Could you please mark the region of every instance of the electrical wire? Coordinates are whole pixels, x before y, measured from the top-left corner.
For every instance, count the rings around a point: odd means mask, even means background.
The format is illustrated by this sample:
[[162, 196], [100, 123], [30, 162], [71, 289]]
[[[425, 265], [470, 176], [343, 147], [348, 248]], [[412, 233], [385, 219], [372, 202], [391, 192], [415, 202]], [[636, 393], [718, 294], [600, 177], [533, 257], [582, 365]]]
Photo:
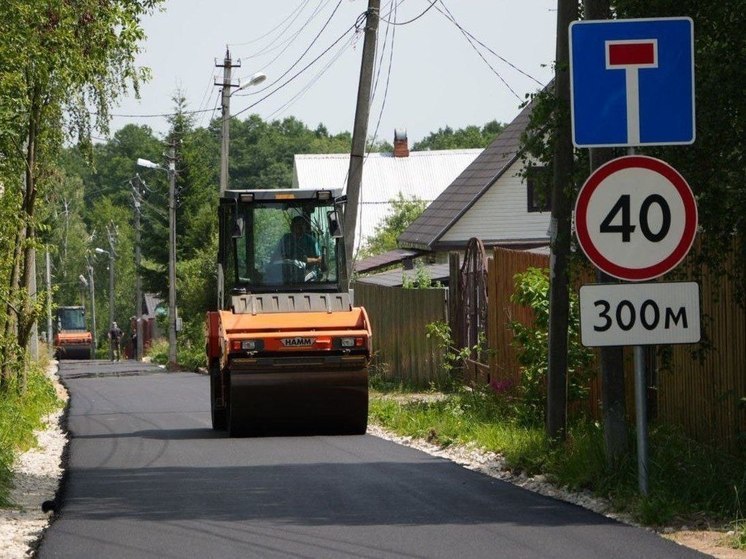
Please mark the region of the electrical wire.
[[328, 26], [342, 3], [343, 0], [339, 0], [331, 14], [320, 30], [308, 46], [300, 56], [284, 73], [279, 76], [270, 84], [263, 88], [256, 90], [251, 93], [253, 95], [258, 95], [271, 88], [289, 74], [293, 68], [299, 64], [310, 50], [316, 43], [320, 36]]
[[297, 78], [326, 54], [337, 44], [344, 39], [346, 35], [352, 31], [357, 29], [361, 18], [365, 18], [365, 14], [361, 14], [363, 15], [357, 19], [356, 23], [351, 26], [320, 54], [292, 76], [269, 93], [243, 109], [233, 114], [230, 118], [235, 118], [251, 109], [285, 87]]
[[[371, 145], [376, 141], [382, 118], [386, 104], [390, 82], [393, 58], [396, 34], [396, 26], [392, 25], [391, 45], [389, 49], [389, 56], [387, 72], [382, 102], [375, 128], [370, 144]], [[394, 21], [396, 18], [396, 6], [393, 10], [394, 16]], [[382, 62], [379, 67], [379, 73], [382, 66]], [[384, 52], [380, 54], [382, 59]]]
[[455, 25], [468, 41], [472, 47], [492, 70], [518, 98], [522, 100], [508, 85], [492, 66], [488, 63], [484, 57], [472, 42], [472, 40], [484, 48], [504, 63], [526, 77], [532, 80], [542, 87], [545, 85], [533, 76], [524, 71], [497, 53], [481, 41], [457, 22], [455, 18], [448, 9], [443, 0], [439, 0], [445, 12], [439, 7], [435, 6], [436, 10], [440, 12], [445, 17]]
[[[389, 31], [392, 29], [392, 25], [387, 25], [383, 40], [380, 44], [376, 42], [376, 56], [373, 57], [378, 59], [376, 75], [373, 83], [371, 97], [371, 105], [376, 97], [381, 70], [383, 66], [383, 57], [384, 57], [389, 35]], [[394, 0], [390, 0], [389, 6], [394, 6]], [[389, 17], [393, 12], [393, 8], [389, 10]], [[380, 47], [380, 57], [378, 57], [378, 51]]]
[[[430, 9], [434, 7], [439, 0], [432, 0], [431, 4], [422, 12], [418, 15], [411, 19], [403, 22], [389, 21], [383, 18], [378, 18], [388, 24], [396, 26], [405, 25], [410, 24], [424, 16]], [[396, 9], [394, 7], [394, 12]]]
[[[213, 106], [212, 112], [214, 113], [218, 111], [218, 106], [220, 103], [221, 99], [221, 95], [219, 90], [214, 90], [215, 102]], [[204, 112], [201, 116], [200, 121], [200, 127], [202, 127], [204, 122], [205, 115]]]
[[[189, 110], [178, 113], [161, 113], [139, 114], [109, 114], [110, 117], [123, 118], [166, 118], [175, 116], [179, 114], [186, 115], [200, 114], [214, 111], [214, 109], [203, 109], [201, 110]], [[98, 116], [98, 113], [94, 111], [89, 111], [90, 115]]]
[[523, 100], [507, 82], [502, 76], [489, 62], [482, 53], [475, 45], [473, 41], [463, 27], [458, 24], [446, 6], [443, 0], [439, 0], [448, 15], [444, 14], [439, 8], [438, 10], [458, 28], [464, 36], [472, 48], [505, 86], [519, 101]]
[[199, 111], [200, 110], [207, 107], [209, 104], [209, 96], [213, 90], [214, 84], [214, 80], [212, 72], [210, 72], [206, 88], [204, 89], [202, 97], [198, 106]]
[[269, 45], [259, 52], [246, 56], [242, 57], [242, 59], [247, 60], [255, 59], [270, 53], [284, 46], [280, 53], [276, 57], [266, 64], [265, 64], [263, 69], [269, 66], [286, 51], [295, 40], [308, 26], [316, 17], [320, 11], [332, 0], [320, 0], [316, 7], [300, 28], [293, 34], [283, 41], [274, 46]]
[[[373, 134], [363, 161], [363, 167], [371, 153], [370, 149], [375, 142], [377, 138], [386, 104], [390, 82], [396, 34], [396, 21], [398, 5], [392, 0], [393, 6], [389, 13], [393, 13], [394, 23], [387, 22], [387, 27], [379, 64], [376, 80], [377, 85], [380, 73], [383, 66], [383, 58], [385, 53], [389, 29], [391, 29], [391, 43], [389, 49], [389, 55], [385, 86], [376, 124]], [[357, 249], [353, 256], [353, 260], [356, 259], [363, 244], [363, 233], [361, 227], [358, 233], [357, 244]], [[359, 194], [359, 203], [358, 207], [361, 215], [364, 202], [364, 192], [361, 187]], [[359, 214], [358, 218], [362, 217]]]
[[[268, 36], [280, 27], [297, 12], [301, 10], [304, 6], [308, 4], [308, 0], [304, 0], [287, 16], [277, 25], [262, 35], [254, 39], [245, 42], [239, 43], [232, 43], [227, 46], [244, 46], [252, 44], [257, 42]], [[296, 16], [293, 21], [298, 17]], [[282, 34], [280, 32], [280, 37]]]
[[357, 37], [353, 34], [333, 56], [327, 64], [323, 67], [321, 71], [316, 74], [301, 90], [284, 104], [266, 117], [265, 121], [270, 121], [295, 103], [299, 99], [305, 95], [318, 81], [341, 57], [344, 53], [355, 41]]

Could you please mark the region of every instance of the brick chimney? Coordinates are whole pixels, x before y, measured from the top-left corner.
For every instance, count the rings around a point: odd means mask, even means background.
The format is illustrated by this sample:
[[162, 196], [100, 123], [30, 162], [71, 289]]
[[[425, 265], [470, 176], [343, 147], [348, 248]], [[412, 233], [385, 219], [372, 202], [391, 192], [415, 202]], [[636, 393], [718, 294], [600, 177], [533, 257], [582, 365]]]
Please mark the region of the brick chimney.
[[394, 157], [409, 157], [409, 152], [407, 134], [406, 130], [400, 129], [395, 129], [394, 134], [394, 151], [393, 153]]

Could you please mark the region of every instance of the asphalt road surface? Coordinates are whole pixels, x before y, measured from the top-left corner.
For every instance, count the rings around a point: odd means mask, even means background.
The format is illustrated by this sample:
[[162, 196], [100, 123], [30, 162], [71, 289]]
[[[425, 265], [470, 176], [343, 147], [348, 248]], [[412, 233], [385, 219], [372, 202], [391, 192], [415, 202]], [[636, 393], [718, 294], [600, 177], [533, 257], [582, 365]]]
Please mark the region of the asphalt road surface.
[[60, 373], [72, 396], [68, 424], [71, 436], [68, 468], [59, 503], [59, 516], [44, 535], [37, 557], [104, 558], [481, 558], [654, 559], [706, 557], [644, 530], [624, 525], [570, 504], [544, 497], [410, 448], [371, 436], [334, 436], [299, 434], [232, 439], [210, 429], [208, 377], [190, 373], [166, 373], [154, 366], [129, 362], [116, 363], [100, 362], [61, 362]]

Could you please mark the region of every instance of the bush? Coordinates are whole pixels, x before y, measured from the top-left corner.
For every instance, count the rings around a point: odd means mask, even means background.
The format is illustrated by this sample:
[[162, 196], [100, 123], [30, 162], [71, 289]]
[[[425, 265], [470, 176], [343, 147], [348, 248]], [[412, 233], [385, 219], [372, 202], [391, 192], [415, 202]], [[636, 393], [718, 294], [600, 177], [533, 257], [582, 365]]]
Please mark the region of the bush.
[[[546, 379], [548, 367], [549, 286], [549, 275], [546, 269], [529, 268], [526, 272], [515, 275], [516, 290], [511, 297], [511, 301], [531, 308], [534, 313], [534, 324], [525, 325], [517, 321], [511, 321], [510, 326], [514, 334], [514, 344], [518, 351], [518, 360], [521, 366], [521, 376], [518, 390], [520, 399], [519, 414], [526, 424], [535, 425], [543, 424], [546, 405]], [[579, 311], [577, 296], [571, 293], [570, 298], [568, 329], [568, 403], [570, 409], [581, 409], [576, 404], [587, 399], [589, 383], [592, 374], [593, 352], [580, 344]]]
[[201, 316], [199, 320], [188, 321], [184, 321], [184, 330], [179, 334], [178, 357], [178, 361], [181, 368], [193, 371], [200, 367], [206, 367], [206, 344], [204, 319]]

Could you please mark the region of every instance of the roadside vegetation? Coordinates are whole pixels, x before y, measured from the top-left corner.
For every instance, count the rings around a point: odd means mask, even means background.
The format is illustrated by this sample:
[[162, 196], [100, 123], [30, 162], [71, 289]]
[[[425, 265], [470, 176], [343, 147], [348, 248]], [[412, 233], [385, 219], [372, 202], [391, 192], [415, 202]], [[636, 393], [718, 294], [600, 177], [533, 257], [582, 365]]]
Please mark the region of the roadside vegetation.
[[[588, 389], [593, 373], [593, 355], [579, 340], [579, 311], [576, 296], [570, 299], [568, 350], [568, 389], [569, 425], [565, 442], [550, 440], [545, 429], [549, 279], [547, 270], [530, 268], [524, 273], [516, 275], [513, 301], [532, 309], [535, 321], [530, 325], [511, 323], [520, 367], [520, 382], [493, 380], [490, 384], [468, 385], [462, 380], [461, 368], [472, 353], [484, 355], [484, 340], [472, 348], [455, 348], [447, 323], [432, 323], [427, 326], [427, 335], [434, 339], [444, 356], [441, 375], [427, 387], [414, 386], [392, 376], [388, 366], [379, 366], [376, 370], [388, 372], [371, 374], [370, 420], [397, 434], [421, 439], [440, 446], [465, 445], [501, 455], [513, 475], [543, 475], [549, 482], [572, 491], [588, 491], [609, 501], [615, 511], [628, 514], [637, 521], [648, 526], [685, 525], [695, 528], [705, 528], [712, 525], [733, 531], [730, 546], [746, 550], [746, 453], [737, 456], [729, 455], [721, 449], [694, 441], [670, 425], [652, 424], [649, 428], [649, 496], [645, 497], [638, 492], [637, 458], [633, 449], [614, 462], [607, 460], [603, 426], [588, 409]], [[635, 433], [630, 430], [628, 448], [635, 449]]]
[[34, 447], [36, 440], [34, 433], [44, 426], [44, 417], [58, 409], [62, 404], [51, 381], [44, 373], [46, 363], [36, 362], [29, 364], [25, 387], [17, 386], [7, 388], [0, 399], [0, 508], [11, 505], [8, 498], [11, 487], [13, 465], [18, 455]]
[[746, 550], [746, 529], [744, 503], [746, 492], [746, 457], [730, 456], [717, 449], [692, 441], [675, 429], [665, 426], [651, 426], [649, 434], [650, 469], [649, 474], [649, 497], [643, 497], [638, 493], [636, 454], [629, 454], [616, 464], [608, 465], [605, 459], [602, 425], [589, 419], [576, 418], [569, 427], [567, 440], [559, 446], [548, 439], [541, 416], [534, 416], [536, 421], [527, 421], [534, 407], [527, 409], [514, 391], [502, 392], [491, 386], [469, 387], [456, 382], [429, 386], [426, 390], [373, 375], [371, 381], [370, 420], [397, 434], [426, 440], [439, 446], [468, 445], [502, 455], [512, 473], [530, 476], [541, 474], [556, 485], [574, 491], [589, 490], [595, 495], [609, 500], [614, 510], [627, 513], [641, 523], [649, 526], [682, 525], [702, 528], [711, 523], [735, 531], [732, 546]]

